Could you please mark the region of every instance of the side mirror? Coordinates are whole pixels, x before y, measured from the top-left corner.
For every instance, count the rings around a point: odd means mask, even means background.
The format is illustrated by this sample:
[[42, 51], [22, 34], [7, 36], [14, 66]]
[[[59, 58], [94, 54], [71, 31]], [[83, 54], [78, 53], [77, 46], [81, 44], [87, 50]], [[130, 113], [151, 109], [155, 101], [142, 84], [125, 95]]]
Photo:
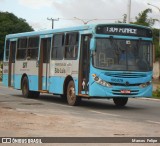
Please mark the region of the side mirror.
[[96, 49], [96, 42], [94, 38], [91, 38], [90, 45], [90, 50], [95, 51]]

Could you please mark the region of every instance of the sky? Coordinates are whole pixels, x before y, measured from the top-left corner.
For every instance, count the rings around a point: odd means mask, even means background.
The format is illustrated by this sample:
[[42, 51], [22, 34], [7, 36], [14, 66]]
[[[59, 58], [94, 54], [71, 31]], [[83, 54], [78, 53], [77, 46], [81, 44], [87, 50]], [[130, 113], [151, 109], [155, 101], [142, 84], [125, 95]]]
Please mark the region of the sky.
[[[51, 21], [46, 18], [51, 18], [55, 19], [60, 18], [59, 21], [55, 21], [54, 26], [54, 28], [62, 28], [66, 27], [83, 25], [82, 19], [83, 20], [85, 21], [92, 20], [89, 23], [113, 23], [118, 20], [122, 21], [123, 17], [123, 15], [127, 13], [128, 0], [0, 0], [0, 11], [5, 12], [10, 12], [16, 15], [17, 17], [25, 19], [29, 24], [31, 26], [36, 30], [42, 30], [51, 29], [52, 25]], [[131, 0], [131, 20], [134, 21], [136, 15], [137, 17], [139, 13], [148, 8], [152, 8], [152, 12], [153, 13], [149, 14], [149, 17], [155, 18], [160, 20], [160, 10], [159, 12], [157, 8], [150, 6], [146, 3], [149, 3], [156, 6], [160, 8], [160, 0]], [[159, 28], [160, 26], [160, 21], [155, 24], [155, 27]], [[94, 19], [99, 19], [97, 20], [93, 20]]]

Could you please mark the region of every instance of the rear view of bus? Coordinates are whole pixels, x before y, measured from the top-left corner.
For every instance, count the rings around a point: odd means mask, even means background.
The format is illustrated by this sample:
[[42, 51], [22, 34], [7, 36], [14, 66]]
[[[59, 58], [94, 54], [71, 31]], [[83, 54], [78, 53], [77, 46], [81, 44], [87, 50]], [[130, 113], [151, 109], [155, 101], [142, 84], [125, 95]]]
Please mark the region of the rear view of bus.
[[91, 49], [92, 63], [90, 73], [90, 90], [89, 92], [90, 96], [104, 97], [113, 98], [114, 103], [118, 106], [123, 106], [127, 103], [128, 99], [132, 97], [151, 97], [152, 95], [152, 35], [152, 31], [148, 28], [143, 27], [134, 25], [121, 25], [115, 24], [113, 25], [98, 25], [95, 29], [95, 33], [91, 41]]

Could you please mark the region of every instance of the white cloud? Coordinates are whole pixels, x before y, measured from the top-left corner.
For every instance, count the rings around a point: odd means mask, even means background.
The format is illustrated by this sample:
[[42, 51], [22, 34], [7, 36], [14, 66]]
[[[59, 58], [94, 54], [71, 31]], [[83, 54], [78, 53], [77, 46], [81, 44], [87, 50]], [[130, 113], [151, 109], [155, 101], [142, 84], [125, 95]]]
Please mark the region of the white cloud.
[[[70, 19], [74, 17], [77, 17], [81, 19], [108, 19], [103, 21], [102, 20], [89, 22], [92, 23], [114, 23], [114, 22], [123, 18], [123, 15], [127, 13], [127, 10], [128, 0], [18, 0], [19, 4], [32, 9], [36, 13], [38, 13], [38, 16], [39, 20], [33, 20], [32, 24], [34, 28], [39, 29], [51, 28], [51, 22], [46, 20], [47, 17], [57, 18], [61, 18]], [[133, 22], [135, 17], [139, 15], [137, 14], [148, 8], [152, 8], [153, 12], [153, 13], [148, 16], [150, 16], [156, 18], [160, 15], [158, 11], [152, 7], [148, 5], [147, 4], [147, 3], [151, 3], [155, 5], [160, 6], [160, 0], [142, 0], [144, 1], [136, 0], [130, 0], [132, 1], [131, 10], [131, 17]], [[54, 24], [55, 28], [59, 28], [77, 25], [81, 25], [82, 23], [81, 21], [77, 20], [66, 20], [60, 19], [60, 21], [56, 21]], [[35, 9], [37, 10], [38, 9], [40, 11], [35, 11]]]
[[[61, 1], [61, 3], [56, 0], [54, 0], [52, 4], [54, 9], [56, 9], [57, 13], [59, 13], [59, 15], [65, 18], [70, 18], [77, 17], [81, 19], [111, 19], [103, 21], [104, 22], [106, 23], [111, 22], [115, 22], [117, 18], [123, 18], [123, 14], [127, 14], [127, 10], [128, 0], [79, 0], [81, 1], [75, 0], [63, 0], [63, 4]], [[149, 7], [149, 6], [146, 4], [150, 2], [154, 4], [159, 2], [159, 0], [142, 0], [144, 1], [136, 0], [132, 0], [131, 13], [131, 18], [135, 18], [138, 14]], [[81, 22], [77, 20], [72, 23], [77, 23], [82, 24], [82, 22]], [[100, 22], [103, 22], [102, 21], [94, 21], [98, 23]], [[135, 20], [133, 19], [132, 19], [133, 21]]]
[[[75, 0], [66, 0], [62, 2], [64, 3], [59, 3], [56, 1], [53, 2], [53, 6], [63, 17], [68, 18], [72, 18], [76, 16], [77, 17], [85, 19], [92, 19], [96, 18], [103, 19], [109, 19], [113, 18], [113, 19], [118, 17], [122, 17], [123, 14], [126, 13], [126, 6], [121, 7], [118, 5], [122, 5], [122, 0], [79, 0], [81, 1]], [[126, 1], [127, 0], [123, 0], [125, 4]]]
[[52, 0], [18, 0], [18, 1], [20, 5], [34, 9], [39, 9], [45, 7], [50, 7], [52, 4]]

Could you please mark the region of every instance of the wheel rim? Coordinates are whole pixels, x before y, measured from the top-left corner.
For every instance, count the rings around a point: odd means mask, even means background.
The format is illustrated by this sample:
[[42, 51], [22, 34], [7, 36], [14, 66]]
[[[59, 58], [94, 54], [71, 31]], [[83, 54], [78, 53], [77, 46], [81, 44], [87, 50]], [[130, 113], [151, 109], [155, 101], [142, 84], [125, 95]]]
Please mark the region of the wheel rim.
[[68, 94], [71, 101], [72, 99], [72, 102], [75, 98], [75, 88], [74, 87], [70, 87]]

